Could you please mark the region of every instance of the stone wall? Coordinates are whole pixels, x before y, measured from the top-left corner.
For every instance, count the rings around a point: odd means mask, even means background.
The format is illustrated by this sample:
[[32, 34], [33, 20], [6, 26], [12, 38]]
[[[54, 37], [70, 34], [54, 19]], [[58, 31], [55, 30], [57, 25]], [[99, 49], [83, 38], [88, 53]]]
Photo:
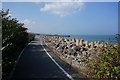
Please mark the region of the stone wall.
[[90, 60], [91, 60], [93, 56], [98, 54], [97, 52], [97, 48], [100, 47], [106, 47], [103, 41], [101, 44], [98, 40], [98, 42], [94, 41], [96, 42], [90, 42], [90, 43], [87, 41], [82, 40], [84, 39], [78, 40], [80, 39], [66, 39], [62, 37], [52, 36], [41, 36], [46, 44], [47, 44], [47, 46], [51, 48], [54, 52], [55, 53], [57, 53], [61, 59], [65, 61], [74, 67], [76, 67], [81, 70], [82, 70], [82, 72], [86, 73], [88, 71], [87, 64], [89, 61]]

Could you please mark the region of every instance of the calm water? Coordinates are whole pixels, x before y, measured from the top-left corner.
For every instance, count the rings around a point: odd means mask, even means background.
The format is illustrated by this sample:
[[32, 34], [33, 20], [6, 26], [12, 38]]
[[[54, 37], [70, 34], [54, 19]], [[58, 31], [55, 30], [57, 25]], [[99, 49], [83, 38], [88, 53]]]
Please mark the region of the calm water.
[[70, 39], [75, 38], [76, 40], [76, 38], [80, 39], [84, 39], [84, 41], [90, 41], [88, 42], [94, 41], [98, 41], [102, 42], [103, 41], [107, 42], [107, 40], [115, 41], [113, 39], [117, 36], [115, 35], [69, 35], [72, 37], [66, 37], [64, 38]]

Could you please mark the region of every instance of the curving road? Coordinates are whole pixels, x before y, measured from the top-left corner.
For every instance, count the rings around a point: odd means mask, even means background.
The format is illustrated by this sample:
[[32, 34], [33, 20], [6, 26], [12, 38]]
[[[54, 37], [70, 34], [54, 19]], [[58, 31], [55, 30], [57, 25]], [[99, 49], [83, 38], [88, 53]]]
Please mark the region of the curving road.
[[51, 52], [43, 42], [41, 38], [37, 37], [35, 37], [35, 40], [30, 43], [25, 49], [22, 53], [19, 60], [14, 68], [10, 77], [9, 80], [50, 80], [48, 79], [53, 80], [73, 80], [77, 79], [78, 80], [83, 79], [81, 80], [85, 79], [85, 77], [79, 73], [69, 65], [67, 64], [63, 61], [58, 58], [60, 57], [58, 57], [52, 52]]

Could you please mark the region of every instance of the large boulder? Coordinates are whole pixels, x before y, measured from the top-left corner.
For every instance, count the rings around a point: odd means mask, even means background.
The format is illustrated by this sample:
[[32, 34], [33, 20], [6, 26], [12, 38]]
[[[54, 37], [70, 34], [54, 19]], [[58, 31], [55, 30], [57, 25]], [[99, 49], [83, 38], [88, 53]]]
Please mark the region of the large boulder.
[[58, 50], [61, 54], [63, 51], [63, 49], [58, 49]]
[[68, 43], [67, 46], [69, 48], [71, 48], [73, 45], [74, 44]]
[[81, 58], [81, 62], [84, 62], [85, 61], [85, 57], [84, 56]]
[[89, 48], [82, 47], [81, 46], [80, 51], [87, 51], [88, 49]]
[[68, 52], [66, 48], [64, 48], [63, 53], [66, 54], [68, 53], [66, 52]]
[[88, 52], [84, 51], [81, 53], [85, 56], [88, 54], [86, 53]]
[[58, 42], [55, 46], [55, 48], [58, 48], [60, 45]]
[[73, 51], [72, 49], [68, 49], [68, 54], [71, 55]]
[[77, 52], [73, 49], [72, 50], [71, 55], [76, 56], [77, 56]]

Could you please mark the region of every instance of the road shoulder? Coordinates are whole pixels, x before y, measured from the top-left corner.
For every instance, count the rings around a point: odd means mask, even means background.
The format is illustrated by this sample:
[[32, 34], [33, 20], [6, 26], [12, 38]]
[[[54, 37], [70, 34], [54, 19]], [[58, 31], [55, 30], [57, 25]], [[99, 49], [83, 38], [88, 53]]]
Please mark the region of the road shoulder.
[[45, 48], [47, 51], [48, 53], [49, 51], [49, 53], [54, 60], [67, 72], [69, 73], [67, 74], [69, 74], [76, 80], [82, 79], [83, 80], [89, 80], [87, 78], [76, 69], [74, 68], [70, 65], [64, 61], [59, 58], [55, 53], [50, 50], [44, 42], [43, 40], [43, 44]]

